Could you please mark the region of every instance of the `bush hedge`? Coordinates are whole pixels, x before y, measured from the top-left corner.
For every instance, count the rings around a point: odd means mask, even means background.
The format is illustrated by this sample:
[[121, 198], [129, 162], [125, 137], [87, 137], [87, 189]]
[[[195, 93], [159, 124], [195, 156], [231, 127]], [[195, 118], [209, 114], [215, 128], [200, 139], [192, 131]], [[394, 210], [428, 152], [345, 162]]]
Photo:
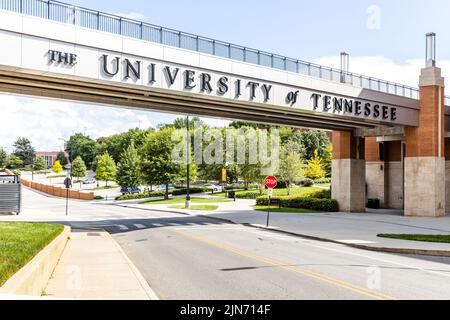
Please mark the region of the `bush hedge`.
[[331, 178], [322, 178], [314, 180], [314, 183], [317, 184], [326, 184], [331, 183], [332, 179], [331, 181]]
[[301, 181], [300, 180], [300, 185], [304, 186], [305, 187], [310, 187], [314, 185], [314, 180], [307, 178], [305, 179]]
[[[281, 196], [279, 197], [272, 197], [273, 200], [278, 200], [281, 207], [293, 208], [306, 209], [325, 212], [339, 212], [339, 207], [337, 202], [335, 199], [323, 198], [314, 198], [294, 196], [290, 196], [286, 197]], [[256, 199], [256, 205], [267, 206], [269, 200], [268, 196], [263, 196]]]
[[302, 196], [304, 198], [308, 198], [325, 199], [331, 199], [331, 190], [327, 189], [324, 189], [322, 190], [309, 193], [308, 193]]
[[[132, 194], [122, 195], [115, 198], [115, 200], [120, 200], [118, 201], [127, 200], [133, 200], [140, 199], [157, 197], [161, 197], [165, 196], [165, 191], [163, 190], [156, 190], [158, 191], [147, 192], [149, 193]], [[169, 194], [174, 195], [184, 195], [188, 192], [186, 188], [181, 188], [179, 189], [175, 189], [169, 190]], [[209, 188], [193, 187], [189, 189], [191, 194], [201, 193], [209, 191]]]
[[162, 197], [166, 194], [165, 193], [164, 191], [152, 191], [154, 192], [135, 194], [128, 194], [119, 196], [114, 199], [117, 200], [121, 200], [119, 201], [126, 200], [132, 200], [148, 198], [157, 197]]
[[239, 199], [249, 199], [253, 200], [258, 198], [260, 195], [260, 193], [258, 192], [247, 192], [243, 193], [236, 193], [236, 198]]
[[[190, 187], [190, 194], [196, 194], [200, 193], [209, 192], [210, 190], [211, 189], [200, 187]], [[169, 190], [169, 193], [173, 195], [184, 195], [187, 193], [187, 189], [185, 188], [181, 188], [177, 189]]]

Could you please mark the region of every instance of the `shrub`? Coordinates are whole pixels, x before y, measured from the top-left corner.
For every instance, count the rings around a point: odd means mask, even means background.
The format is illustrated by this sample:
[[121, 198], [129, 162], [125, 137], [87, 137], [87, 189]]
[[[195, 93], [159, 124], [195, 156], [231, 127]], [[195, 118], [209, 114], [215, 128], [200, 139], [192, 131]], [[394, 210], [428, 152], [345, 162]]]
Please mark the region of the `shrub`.
[[104, 197], [99, 195], [95, 195], [94, 198], [94, 200], [104, 200]]
[[[192, 194], [208, 192], [210, 191], [210, 189], [201, 187], [190, 187], [190, 194]], [[173, 195], [184, 195], [187, 193], [187, 189], [185, 188], [181, 188], [177, 189], [174, 189], [168, 192], [171, 193]]]
[[331, 178], [322, 178], [314, 180], [314, 183], [317, 184], [326, 184], [331, 183]]
[[239, 199], [257, 199], [260, 195], [260, 193], [258, 192], [245, 192], [241, 193], [236, 193], [236, 198]]
[[303, 194], [303, 198], [308, 198], [325, 199], [331, 199], [331, 190], [324, 189], [324, 190], [317, 191], [305, 194], [304, 196]]
[[303, 186], [306, 187], [310, 187], [314, 185], [314, 181], [311, 179], [306, 178], [306, 179], [303, 180], [299, 183]]
[[[335, 212], [339, 211], [339, 207], [337, 201], [334, 199], [320, 198], [307, 198], [295, 196], [288, 197], [272, 197], [273, 200], [279, 200], [281, 207], [293, 208], [306, 209], [325, 212]], [[267, 205], [269, 200], [268, 196], [264, 196], [256, 198], [256, 205]]]
[[119, 196], [114, 199], [120, 201], [125, 200], [132, 200], [148, 198], [157, 197], [162, 197], [166, 194], [165, 193], [164, 191], [152, 191], [154, 192], [135, 194], [128, 194]]
[[306, 209], [319, 211], [326, 212], [335, 212], [339, 211], [339, 207], [337, 201], [334, 199], [327, 199], [307, 198], [293, 197], [289, 197], [282, 200], [281, 203], [283, 207], [296, 208]]
[[[269, 201], [269, 197], [267, 196], [261, 196], [256, 198], [256, 205], [261, 206], [267, 206]], [[274, 196], [270, 199], [275, 200], [277, 200], [283, 202], [284, 199], [288, 197], [282, 196]]]

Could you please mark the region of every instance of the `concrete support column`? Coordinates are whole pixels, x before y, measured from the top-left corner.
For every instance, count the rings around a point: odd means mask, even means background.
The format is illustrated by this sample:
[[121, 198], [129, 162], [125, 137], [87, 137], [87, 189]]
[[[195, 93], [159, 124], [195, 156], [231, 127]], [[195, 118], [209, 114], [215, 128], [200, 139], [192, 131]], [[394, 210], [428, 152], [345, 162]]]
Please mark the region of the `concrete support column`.
[[366, 205], [365, 175], [364, 144], [364, 138], [355, 138], [352, 132], [347, 132], [333, 131], [332, 136], [333, 151], [332, 170], [332, 197], [337, 200], [341, 211], [346, 212], [364, 212]]
[[420, 105], [419, 126], [412, 128], [405, 128], [406, 144], [405, 173], [405, 216], [439, 217], [445, 215], [445, 157], [444, 120], [445, 116], [444, 109], [444, 79], [441, 75], [441, 70], [436, 67], [429, 67], [422, 70], [420, 80]]

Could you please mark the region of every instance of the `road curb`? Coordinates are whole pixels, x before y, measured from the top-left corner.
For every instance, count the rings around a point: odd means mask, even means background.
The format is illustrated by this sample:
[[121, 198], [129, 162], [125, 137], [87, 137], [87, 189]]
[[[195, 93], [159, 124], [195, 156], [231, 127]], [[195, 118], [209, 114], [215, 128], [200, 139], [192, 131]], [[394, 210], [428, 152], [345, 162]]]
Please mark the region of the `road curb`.
[[150, 286], [137, 268], [134, 264], [129, 258], [121, 247], [107, 231], [103, 230], [111, 240], [117, 248], [124, 258], [132, 270], [138, 281], [148, 297], [149, 297], [149, 300], [160, 300], [159, 298]]
[[338, 244], [343, 245], [349, 247], [371, 251], [388, 253], [405, 254], [417, 255], [432, 256], [450, 257], [450, 251], [438, 250], [415, 249], [405, 248], [397, 248], [377, 247], [365, 245], [351, 244], [335, 240], [314, 236], [296, 233], [279, 229], [269, 228], [262, 226], [249, 223], [242, 223], [242, 225], [263, 230], [275, 232], [308, 239]]
[[70, 237], [71, 231], [70, 227], [65, 226], [63, 231], [49, 244], [33, 257], [33, 259], [18, 271], [0, 288], [0, 293], [30, 296], [41, 296], [44, 291], [53, 272], [58, 263], [63, 252]]
[[[121, 206], [123, 207], [143, 210], [147, 210], [161, 212], [166, 212], [185, 215], [201, 217], [232, 224], [237, 224], [263, 230], [272, 231], [289, 235], [317, 241], [333, 243], [343, 245], [349, 247], [371, 251], [382, 252], [386, 253], [407, 254], [416, 255], [433, 256], [450, 257], [450, 251], [438, 250], [415, 249], [403, 248], [397, 248], [377, 247], [365, 245], [351, 244], [335, 240], [314, 236], [292, 232], [280, 229], [268, 228], [262, 226], [249, 223], [237, 223], [228, 219], [222, 218], [199, 214], [193, 214], [186, 212], [171, 210], [144, 208], [140, 208], [129, 206]], [[118, 204], [116, 205], [120, 206], [122, 205]]]

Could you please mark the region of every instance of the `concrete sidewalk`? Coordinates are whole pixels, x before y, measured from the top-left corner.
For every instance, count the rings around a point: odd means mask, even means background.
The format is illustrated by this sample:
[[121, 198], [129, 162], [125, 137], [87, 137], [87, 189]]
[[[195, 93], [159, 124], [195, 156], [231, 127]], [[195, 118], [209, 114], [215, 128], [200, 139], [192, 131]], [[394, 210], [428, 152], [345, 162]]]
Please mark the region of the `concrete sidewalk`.
[[72, 230], [72, 235], [58, 264], [45, 290], [45, 296], [50, 297], [72, 299], [95, 300], [153, 300], [158, 299], [140, 273], [111, 236], [106, 231], [86, 231]]
[[[276, 230], [327, 241], [331, 241], [366, 249], [390, 252], [450, 256], [450, 244], [412, 241], [382, 238], [376, 236], [381, 233], [396, 234], [450, 234], [450, 216], [439, 218], [426, 218], [404, 217], [400, 211], [390, 210], [376, 210], [363, 213], [350, 214], [344, 213], [293, 214], [289, 213], [270, 213], [270, 227]], [[265, 227], [267, 214], [266, 212], [253, 211], [251, 208], [255, 200], [239, 200], [235, 203], [218, 203], [219, 207], [218, 211], [202, 211], [169, 209], [163, 205], [150, 205], [130, 204], [126, 206], [148, 210], [152, 209], [172, 211], [177, 211], [184, 214], [201, 215], [225, 220], [240, 224], [245, 224], [257, 227]]]

